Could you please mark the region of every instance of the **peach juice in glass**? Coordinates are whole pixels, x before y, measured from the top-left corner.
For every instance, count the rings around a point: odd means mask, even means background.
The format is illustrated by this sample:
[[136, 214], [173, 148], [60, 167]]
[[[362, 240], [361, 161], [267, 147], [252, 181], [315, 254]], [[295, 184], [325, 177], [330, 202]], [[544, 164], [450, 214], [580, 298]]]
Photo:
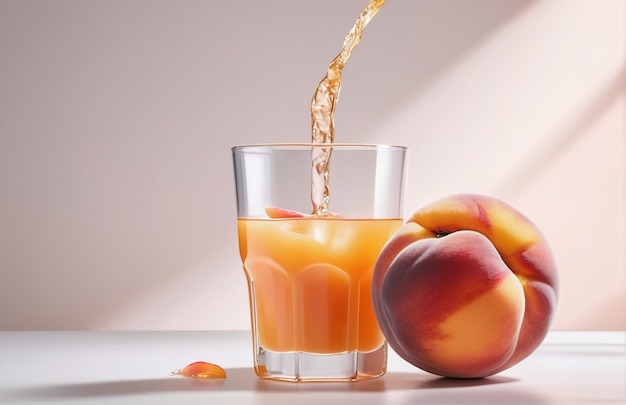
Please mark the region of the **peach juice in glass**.
[[[386, 241], [401, 225], [403, 179], [406, 149], [400, 146], [337, 144], [270, 144], [233, 147], [238, 215], [239, 248], [249, 290], [255, 372], [259, 377], [295, 381], [359, 380], [384, 375], [386, 368], [387, 347], [373, 312], [370, 288], [373, 269], [379, 253]], [[318, 148], [325, 148], [328, 158], [325, 176], [326, 193], [316, 192], [316, 173], [314, 159]], [[314, 202], [316, 193], [323, 200]]]

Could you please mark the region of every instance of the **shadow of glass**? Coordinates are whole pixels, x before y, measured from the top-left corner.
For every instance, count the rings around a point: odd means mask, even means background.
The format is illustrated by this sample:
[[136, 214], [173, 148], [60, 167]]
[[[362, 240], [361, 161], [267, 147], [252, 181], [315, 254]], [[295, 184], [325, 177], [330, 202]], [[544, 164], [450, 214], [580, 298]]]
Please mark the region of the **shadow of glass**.
[[171, 378], [109, 381], [78, 383], [27, 387], [5, 391], [5, 396], [13, 400], [64, 399], [90, 398], [170, 392], [188, 392], [221, 389], [227, 380], [196, 380], [173, 377]]

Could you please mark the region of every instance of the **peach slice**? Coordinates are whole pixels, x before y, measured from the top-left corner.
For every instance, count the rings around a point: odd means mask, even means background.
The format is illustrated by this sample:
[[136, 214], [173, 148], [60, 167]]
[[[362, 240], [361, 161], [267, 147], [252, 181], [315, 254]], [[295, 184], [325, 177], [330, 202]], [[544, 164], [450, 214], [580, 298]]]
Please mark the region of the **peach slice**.
[[305, 217], [306, 215], [302, 213], [295, 211], [275, 206], [269, 206], [265, 208], [265, 213], [271, 218], [294, 218]]
[[[275, 206], [269, 206], [265, 208], [265, 212], [268, 217], [276, 219], [296, 218], [313, 217], [314, 215], [310, 214], [306, 214], [296, 211]], [[329, 212], [326, 216], [320, 218], [335, 218], [340, 216], [335, 213]]]

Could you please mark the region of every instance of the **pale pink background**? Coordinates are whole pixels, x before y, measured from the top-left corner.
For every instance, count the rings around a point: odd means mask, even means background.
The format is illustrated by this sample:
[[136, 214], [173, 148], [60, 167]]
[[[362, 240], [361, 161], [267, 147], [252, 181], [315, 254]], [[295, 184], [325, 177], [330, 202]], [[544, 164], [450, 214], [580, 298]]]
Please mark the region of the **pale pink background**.
[[[236, 238], [234, 195], [230, 147], [240, 143], [309, 140], [309, 99], [366, 0], [173, 1], [143, 0], [92, 1], [0, 0], [0, 329], [247, 329], [249, 325], [245, 281], [239, 262]], [[434, 199], [457, 192], [476, 192], [500, 197], [525, 213], [543, 230], [555, 253], [562, 276], [561, 300], [553, 327], [558, 330], [625, 330], [625, 164], [624, 84], [625, 2], [620, 0], [423, 0], [389, 1], [368, 29], [346, 68], [336, 117], [337, 141], [405, 144], [411, 148], [405, 214]]]

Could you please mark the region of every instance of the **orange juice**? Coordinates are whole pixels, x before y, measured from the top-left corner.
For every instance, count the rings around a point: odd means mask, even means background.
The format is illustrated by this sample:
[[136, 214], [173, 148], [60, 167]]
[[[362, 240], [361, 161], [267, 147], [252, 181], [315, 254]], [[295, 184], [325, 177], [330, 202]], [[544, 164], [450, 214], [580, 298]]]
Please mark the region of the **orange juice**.
[[368, 352], [378, 349], [385, 343], [372, 308], [370, 286], [373, 269], [379, 253], [386, 241], [401, 225], [401, 219], [344, 219], [333, 217], [305, 217], [284, 219], [238, 219], [238, 228], [240, 252], [249, 286], [252, 312], [252, 326], [258, 337], [257, 345], [265, 350], [277, 352], [301, 352], [324, 354], [359, 351]]

